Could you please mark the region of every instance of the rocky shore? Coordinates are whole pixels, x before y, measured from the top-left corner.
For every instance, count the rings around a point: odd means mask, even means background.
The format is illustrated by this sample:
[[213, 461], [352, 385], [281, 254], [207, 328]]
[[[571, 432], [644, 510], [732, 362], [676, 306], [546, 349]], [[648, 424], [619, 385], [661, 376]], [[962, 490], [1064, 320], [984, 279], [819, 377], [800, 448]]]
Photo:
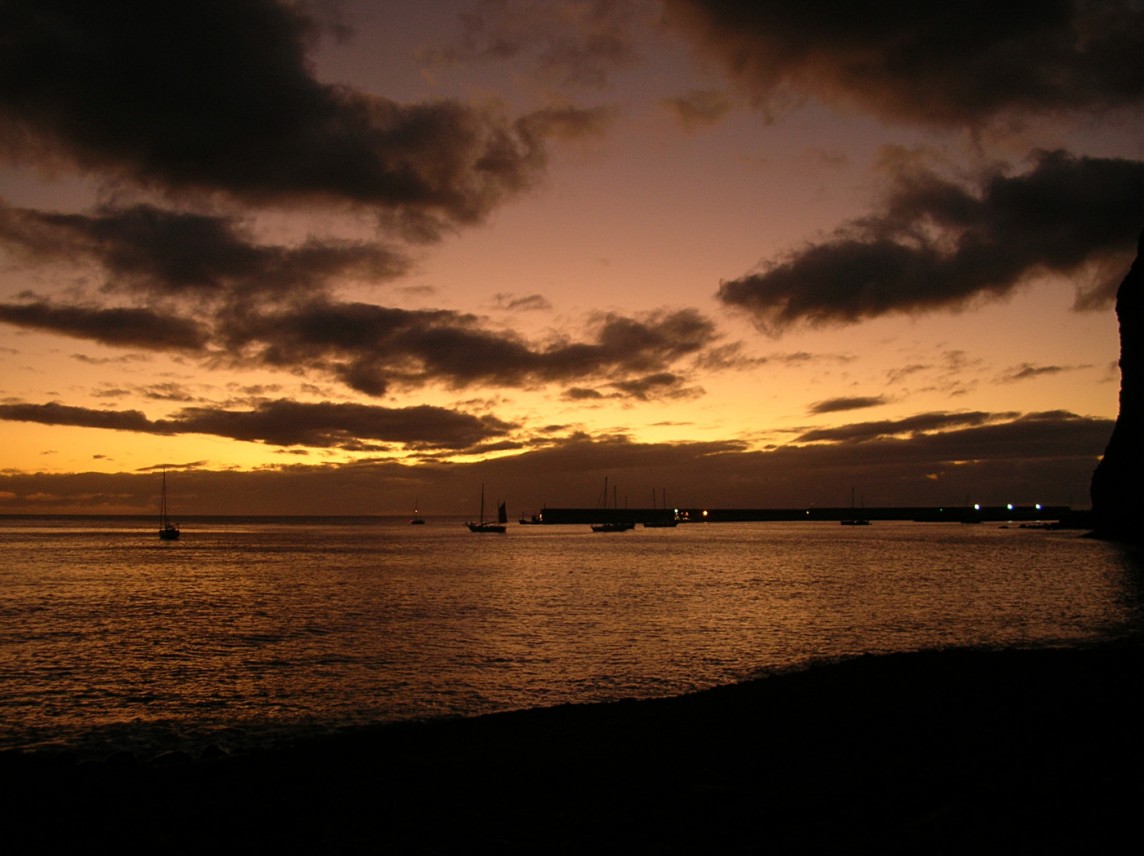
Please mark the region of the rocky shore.
[[1029, 651], [946, 651], [861, 658], [671, 699], [554, 708], [466, 719], [380, 726], [239, 755], [141, 762], [121, 758], [97, 763], [11, 753], [0, 756], [0, 771], [11, 794], [3, 803], [9, 837], [40, 851], [95, 844], [160, 852], [216, 849], [364, 851], [402, 853], [728, 853], [789, 852], [1032, 853], [1140, 853], [1144, 845], [1144, 642], [1131, 639], [1087, 647]]
[[1144, 435], [1144, 344], [1144, 253], [1144, 231], [1138, 239], [1137, 256], [1117, 291], [1116, 308], [1119, 329], [1120, 351], [1119, 365], [1121, 376], [1118, 416], [1104, 454], [1093, 475], [1090, 491], [1095, 522], [1095, 533], [1101, 537], [1139, 544], [1144, 536], [1144, 457], [1139, 446]]

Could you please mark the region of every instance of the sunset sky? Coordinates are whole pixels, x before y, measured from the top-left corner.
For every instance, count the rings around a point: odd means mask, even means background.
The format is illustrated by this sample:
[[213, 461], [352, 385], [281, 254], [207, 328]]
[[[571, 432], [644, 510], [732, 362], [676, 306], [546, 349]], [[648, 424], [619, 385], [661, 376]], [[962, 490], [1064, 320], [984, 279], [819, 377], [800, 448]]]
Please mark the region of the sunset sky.
[[1115, 290], [1131, 264], [1144, 220], [1144, 5], [1138, 2], [843, 3], [598, 0], [409, 2], [224, 0], [155, 3], [7, 0], [0, 5], [0, 513], [151, 513], [165, 467], [177, 513], [361, 513], [475, 514], [482, 483], [515, 514], [548, 506], [595, 505], [606, 475], [623, 502], [744, 507], [839, 506], [857, 490], [866, 506], [1041, 502], [1087, 508], [1089, 480], [1116, 418], [1119, 381]]

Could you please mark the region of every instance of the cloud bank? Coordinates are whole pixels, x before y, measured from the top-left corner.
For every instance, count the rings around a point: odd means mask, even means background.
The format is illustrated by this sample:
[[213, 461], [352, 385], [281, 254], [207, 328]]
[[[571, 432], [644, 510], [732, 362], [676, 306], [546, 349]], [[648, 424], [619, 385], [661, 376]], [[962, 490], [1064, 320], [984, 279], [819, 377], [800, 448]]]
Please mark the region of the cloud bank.
[[[603, 477], [608, 474], [632, 507], [647, 505], [665, 488], [669, 504], [687, 507], [748, 508], [802, 508], [847, 505], [852, 487], [860, 484], [866, 505], [941, 506], [976, 501], [995, 506], [1015, 500], [1067, 505], [1084, 494], [1113, 422], [1054, 411], [1023, 417], [995, 413], [923, 414], [897, 425], [888, 423], [869, 429], [857, 424], [830, 441], [790, 444], [769, 452], [750, 451], [738, 442], [646, 444], [623, 437], [554, 437], [538, 448], [481, 462], [462, 473], [456, 467], [427, 460], [415, 467], [392, 461], [373, 461], [340, 466], [308, 464], [269, 467], [250, 473], [202, 471], [191, 465], [176, 474], [181, 514], [307, 514], [317, 507], [327, 514], [361, 514], [363, 508], [405, 514], [419, 495], [429, 516], [471, 514], [473, 497], [465, 492], [477, 477], [512, 506], [535, 511], [547, 506], [593, 506]], [[158, 487], [154, 475], [81, 473], [55, 476], [0, 472], [0, 505], [9, 512], [130, 511], [149, 514], [155, 506]]]
[[5, 3], [0, 14], [0, 150], [15, 159], [62, 164], [172, 196], [216, 193], [252, 205], [352, 204], [371, 209], [430, 237], [447, 225], [479, 222], [500, 201], [532, 185], [546, 164], [545, 139], [599, 130], [600, 113], [564, 108], [557, 117], [545, 112], [515, 119], [453, 101], [401, 104], [382, 96], [316, 81], [308, 56], [323, 30], [306, 5], [265, 0], [213, 0], [151, 4], [120, 2], [92, 4], [62, 0]]
[[0, 202], [0, 241], [27, 264], [87, 265], [99, 270], [108, 290], [155, 297], [180, 296], [207, 299], [243, 299], [323, 292], [335, 283], [356, 282], [376, 283], [396, 278], [409, 269], [405, 254], [375, 242], [310, 238], [295, 246], [259, 243], [246, 222], [234, 216], [167, 210], [151, 205], [100, 205], [90, 212], [68, 214], [10, 207]]
[[[840, 227], [829, 239], [800, 249], [759, 272], [721, 283], [718, 296], [725, 304], [746, 311], [761, 329], [775, 334], [797, 323], [813, 325], [853, 323], [886, 314], [959, 309], [978, 299], [1003, 297], [1037, 274], [1074, 274], [1083, 268], [1127, 257], [1141, 228], [1144, 162], [1081, 157], [1058, 151], [1037, 153], [1028, 172], [1012, 176], [996, 173], [983, 177], [973, 189], [923, 169], [900, 172], [880, 211]], [[1108, 305], [1123, 273], [1120, 266], [1108, 265], [1117, 272], [1077, 298], [1084, 305]]]
[[459, 452], [510, 432], [512, 425], [490, 417], [479, 417], [431, 406], [392, 408], [344, 403], [307, 403], [281, 400], [265, 402], [244, 411], [189, 406], [168, 419], [152, 420], [139, 411], [104, 411], [58, 404], [0, 404], [0, 420], [137, 432], [160, 435], [205, 434], [274, 445], [380, 451], [386, 447], [377, 444], [396, 444], [409, 449], [446, 449]]
[[1098, 111], [1139, 106], [1144, 98], [1144, 74], [1139, 58], [1144, 50], [1144, 9], [1137, 3], [1114, 0], [1016, 0], [1004, 3], [980, 0], [956, 3], [845, 2], [743, 2], [739, 0], [664, 0], [668, 18], [704, 54], [719, 62], [729, 77], [771, 115], [808, 98], [851, 107], [886, 120], [943, 127], [979, 126], [1002, 118], [1070, 111]]

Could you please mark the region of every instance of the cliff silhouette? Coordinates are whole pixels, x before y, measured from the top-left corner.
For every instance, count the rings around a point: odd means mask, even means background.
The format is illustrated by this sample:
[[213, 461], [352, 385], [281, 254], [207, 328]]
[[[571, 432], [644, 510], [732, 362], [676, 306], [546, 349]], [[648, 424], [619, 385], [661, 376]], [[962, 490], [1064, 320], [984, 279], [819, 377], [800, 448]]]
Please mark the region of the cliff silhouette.
[[1135, 260], [1117, 292], [1116, 309], [1119, 326], [1121, 383], [1119, 397], [1119, 413], [1103, 457], [1094, 472], [1090, 490], [1094, 519], [1094, 534], [1100, 537], [1139, 543], [1144, 522], [1144, 476], [1142, 463], [1144, 452], [1141, 448], [1143, 420], [1141, 409], [1144, 404], [1143, 373], [1141, 363], [1141, 328], [1144, 297], [1144, 234], [1142, 231]]

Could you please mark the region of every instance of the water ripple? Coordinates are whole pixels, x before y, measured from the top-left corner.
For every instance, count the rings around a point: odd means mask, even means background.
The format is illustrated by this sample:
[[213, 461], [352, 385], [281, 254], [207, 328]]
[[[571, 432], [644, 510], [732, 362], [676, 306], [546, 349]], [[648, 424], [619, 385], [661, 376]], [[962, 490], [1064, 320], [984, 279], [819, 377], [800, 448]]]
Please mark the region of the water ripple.
[[680, 693], [817, 661], [860, 654], [946, 647], [1050, 644], [1114, 635], [1141, 623], [1144, 586], [1138, 566], [1119, 548], [1070, 533], [926, 524], [877, 524], [857, 533], [825, 524], [717, 524], [600, 536], [578, 527], [519, 527], [503, 538], [476, 540], [460, 525], [339, 524], [330, 521], [186, 524], [182, 542], [153, 544], [151, 526], [132, 528], [114, 520], [35, 523], [0, 520], [0, 748], [68, 747], [89, 752], [194, 752], [373, 722]]

